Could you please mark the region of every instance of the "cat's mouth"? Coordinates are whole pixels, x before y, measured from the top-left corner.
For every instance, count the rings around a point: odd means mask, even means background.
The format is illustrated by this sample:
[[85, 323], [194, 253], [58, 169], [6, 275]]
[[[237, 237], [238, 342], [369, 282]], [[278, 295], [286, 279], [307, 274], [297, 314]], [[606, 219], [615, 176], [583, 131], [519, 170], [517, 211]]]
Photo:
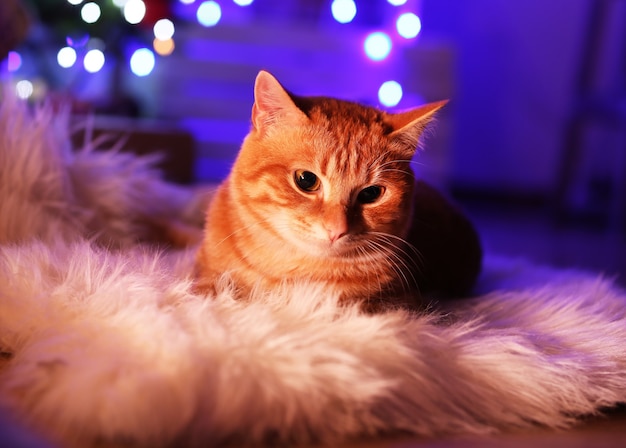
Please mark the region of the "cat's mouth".
[[351, 244], [349, 236], [344, 236], [339, 239], [335, 241], [327, 240], [320, 244], [324, 247], [327, 256], [335, 257], [339, 257], [343, 258], [348, 257], [354, 253], [355, 249], [354, 244]]
[[282, 234], [283, 239], [289, 244], [290, 250], [286, 245], [284, 248], [289, 251], [295, 249], [304, 252], [310, 256], [319, 259], [321, 263], [328, 259], [343, 260], [348, 260], [353, 262], [374, 261], [384, 257], [386, 251], [383, 244], [375, 242], [371, 236], [365, 233], [358, 233], [348, 232], [337, 238], [333, 238], [321, 232], [311, 232], [302, 228], [300, 232], [286, 232]]
[[356, 262], [360, 262], [364, 260], [371, 261], [377, 259], [379, 255], [383, 255], [380, 252], [372, 249], [371, 245], [367, 244], [367, 240], [359, 235], [347, 234], [335, 240], [325, 239], [317, 239], [309, 243], [315, 256], [322, 259], [339, 259], [348, 260]]

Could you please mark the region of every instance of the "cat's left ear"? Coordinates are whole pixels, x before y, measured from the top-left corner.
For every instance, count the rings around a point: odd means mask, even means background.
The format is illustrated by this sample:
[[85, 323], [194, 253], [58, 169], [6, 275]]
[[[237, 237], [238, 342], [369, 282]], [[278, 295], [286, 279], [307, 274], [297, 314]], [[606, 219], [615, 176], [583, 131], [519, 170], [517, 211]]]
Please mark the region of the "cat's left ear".
[[295, 126], [302, 123], [307, 119], [305, 114], [295, 105], [290, 96], [274, 76], [265, 71], [260, 71], [256, 78], [254, 90], [254, 104], [252, 110], [252, 123], [255, 129], [264, 135], [274, 127], [282, 125], [291, 126]]
[[400, 144], [408, 148], [412, 152], [416, 151], [420, 137], [429, 124], [433, 119], [436, 112], [447, 104], [448, 100], [441, 101], [430, 103], [403, 112], [392, 114], [388, 114], [386, 118], [387, 123], [392, 126], [392, 132], [389, 134], [390, 138], [396, 140]]

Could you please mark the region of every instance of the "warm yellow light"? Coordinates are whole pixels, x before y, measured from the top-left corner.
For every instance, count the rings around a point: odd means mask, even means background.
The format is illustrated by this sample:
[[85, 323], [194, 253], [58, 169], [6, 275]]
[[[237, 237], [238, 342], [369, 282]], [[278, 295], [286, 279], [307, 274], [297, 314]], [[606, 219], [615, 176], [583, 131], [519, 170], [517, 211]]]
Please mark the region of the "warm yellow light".
[[162, 56], [168, 56], [173, 52], [175, 48], [175, 44], [172, 38], [165, 40], [155, 39], [153, 41], [153, 47], [156, 53]]

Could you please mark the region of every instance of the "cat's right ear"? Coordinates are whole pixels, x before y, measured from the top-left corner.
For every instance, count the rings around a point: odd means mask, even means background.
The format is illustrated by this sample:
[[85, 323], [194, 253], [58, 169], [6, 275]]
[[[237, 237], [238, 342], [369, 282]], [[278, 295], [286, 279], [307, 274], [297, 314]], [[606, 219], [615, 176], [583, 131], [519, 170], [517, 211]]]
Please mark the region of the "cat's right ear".
[[423, 105], [403, 112], [387, 115], [387, 122], [391, 125], [393, 132], [391, 132], [390, 137], [406, 147], [412, 154], [418, 146], [420, 137], [433, 119], [436, 112], [447, 104], [448, 100], [444, 100]]
[[255, 129], [262, 134], [266, 134], [273, 128], [277, 126], [295, 126], [301, 124], [307, 120], [306, 116], [294, 103], [287, 92], [281, 85], [276, 78], [266, 71], [260, 71], [256, 78], [254, 89], [254, 104], [252, 110], [252, 124]]

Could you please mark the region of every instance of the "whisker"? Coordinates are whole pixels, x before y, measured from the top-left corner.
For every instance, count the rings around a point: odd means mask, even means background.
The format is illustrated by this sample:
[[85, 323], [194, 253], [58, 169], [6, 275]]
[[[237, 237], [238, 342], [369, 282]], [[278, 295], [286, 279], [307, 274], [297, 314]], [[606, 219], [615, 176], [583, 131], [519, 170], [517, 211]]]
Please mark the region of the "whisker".
[[[362, 256], [365, 260], [363, 262], [368, 264], [375, 268], [377, 260], [371, 254], [366, 251], [364, 247], [359, 246], [357, 251], [361, 252]], [[382, 291], [382, 284], [380, 276], [378, 269], [371, 268], [370, 271], [376, 273], [375, 278], [377, 282], [378, 286], [374, 291], [378, 293]], [[370, 289], [367, 299], [370, 300], [373, 293], [374, 292], [370, 286], [372, 282], [368, 282], [368, 286]]]
[[407, 174], [407, 171], [406, 171], [399, 169], [395, 169], [387, 168], [382, 170], [381, 169], [381, 173], [393, 172], [397, 172], [403, 174]]
[[[390, 263], [391, 267], [398, 276], [401, 282], [403, 292], [407, 293], [410, 291], [411, 283], [417, 287], [417, 281], [407, 261], [397, 253], [378, 241], [374, 241], [372, 240], [367, 243], [372, 247], [385, 250], [388, 255], [387, 259]], [[407, 272], [411, 278], [412, 283], [409, 281], [409, 277], [407, 277]]]
[[[395, 257], [410, 274], [414, 284], [419, 292], [420, 286], [413, 273], [421, 271], [420, 266], [424, 261], [423, 255], [419, 251], [419, 250], [402, 238], [396, 235], [380, 232], [371, 232], [370, 234], [378, 238], [393, 247], [395, 253]], [[393, 240], [400, 243], [403, 246], [407, 248], [407, 251], [397, 244], [392, 243]], [[398, 253], [404, 255], [404, 257], [399, 256]]]
[[218, 246], [225, 242], [227, 240], [233, 237], [239, 233], [250, 229], [256, 226], [259, 226], [264, 223], [269, 222], [269, 218], [264, 220], [258, 221], [256, 221], [246, 226], [241, 227], [235, 230], [217, 243], [216, 246]]
[[385, 254], [385, 259], [389, 264], [391, 268], [396, 274], [403, 284], [408, 281], [402, 270], [398, 264], [399, 259], [397, 255], [391, 250], [386, 246], [379, 242], [370, 240], [371, 241], [367, 241], [367, 245], [371, 248]]
[[381, 163], [380, 161], [386, 154], [381, 155], [369, 167], [370, 171], [380, 174], [397, 172], [403, 174], [407, 173], [407, 169], [402, 169], [398, 167], [388, 167], [391, 165], [396, 165], [407, 164], [410, 166], [422, 168], [423, 167], [428, 167], [429, 165], [423, 162], [412, 159], [395, 159], [386, 161]]
[[384, 168], [389, 165], [392, 164], [400, 164], [405, 163], [410, 165], [427, 166], [426, 164], [420, 161], [418, 161], [414, 159], [394, 159], [377, 165], [378, 168]]
[[410, 163], [412, 162], [412, 159], [393, 159], [395, 160], [390, 160], [378, 165], [380, 168], [384, 168], [386, 166], [391, 164]]
[[[376, 232], [372, 231], [368, 234], [381, 238], [388, 239], [393, 239], [399, 242], [403, 246], [407, 248], [411, 253], [408, 252], [401, 247], [395, 246], [399, 250], [405, 255], [412, 260], [411, 252], [415, 257], [417, 257], [420, 262], [424, 262], [423, 256], [415, 246], [410, 243], [406, 240], [396, 235], [391, 234], [383, 232]], [[419, 268], [417, 265], [414, 267]]]

